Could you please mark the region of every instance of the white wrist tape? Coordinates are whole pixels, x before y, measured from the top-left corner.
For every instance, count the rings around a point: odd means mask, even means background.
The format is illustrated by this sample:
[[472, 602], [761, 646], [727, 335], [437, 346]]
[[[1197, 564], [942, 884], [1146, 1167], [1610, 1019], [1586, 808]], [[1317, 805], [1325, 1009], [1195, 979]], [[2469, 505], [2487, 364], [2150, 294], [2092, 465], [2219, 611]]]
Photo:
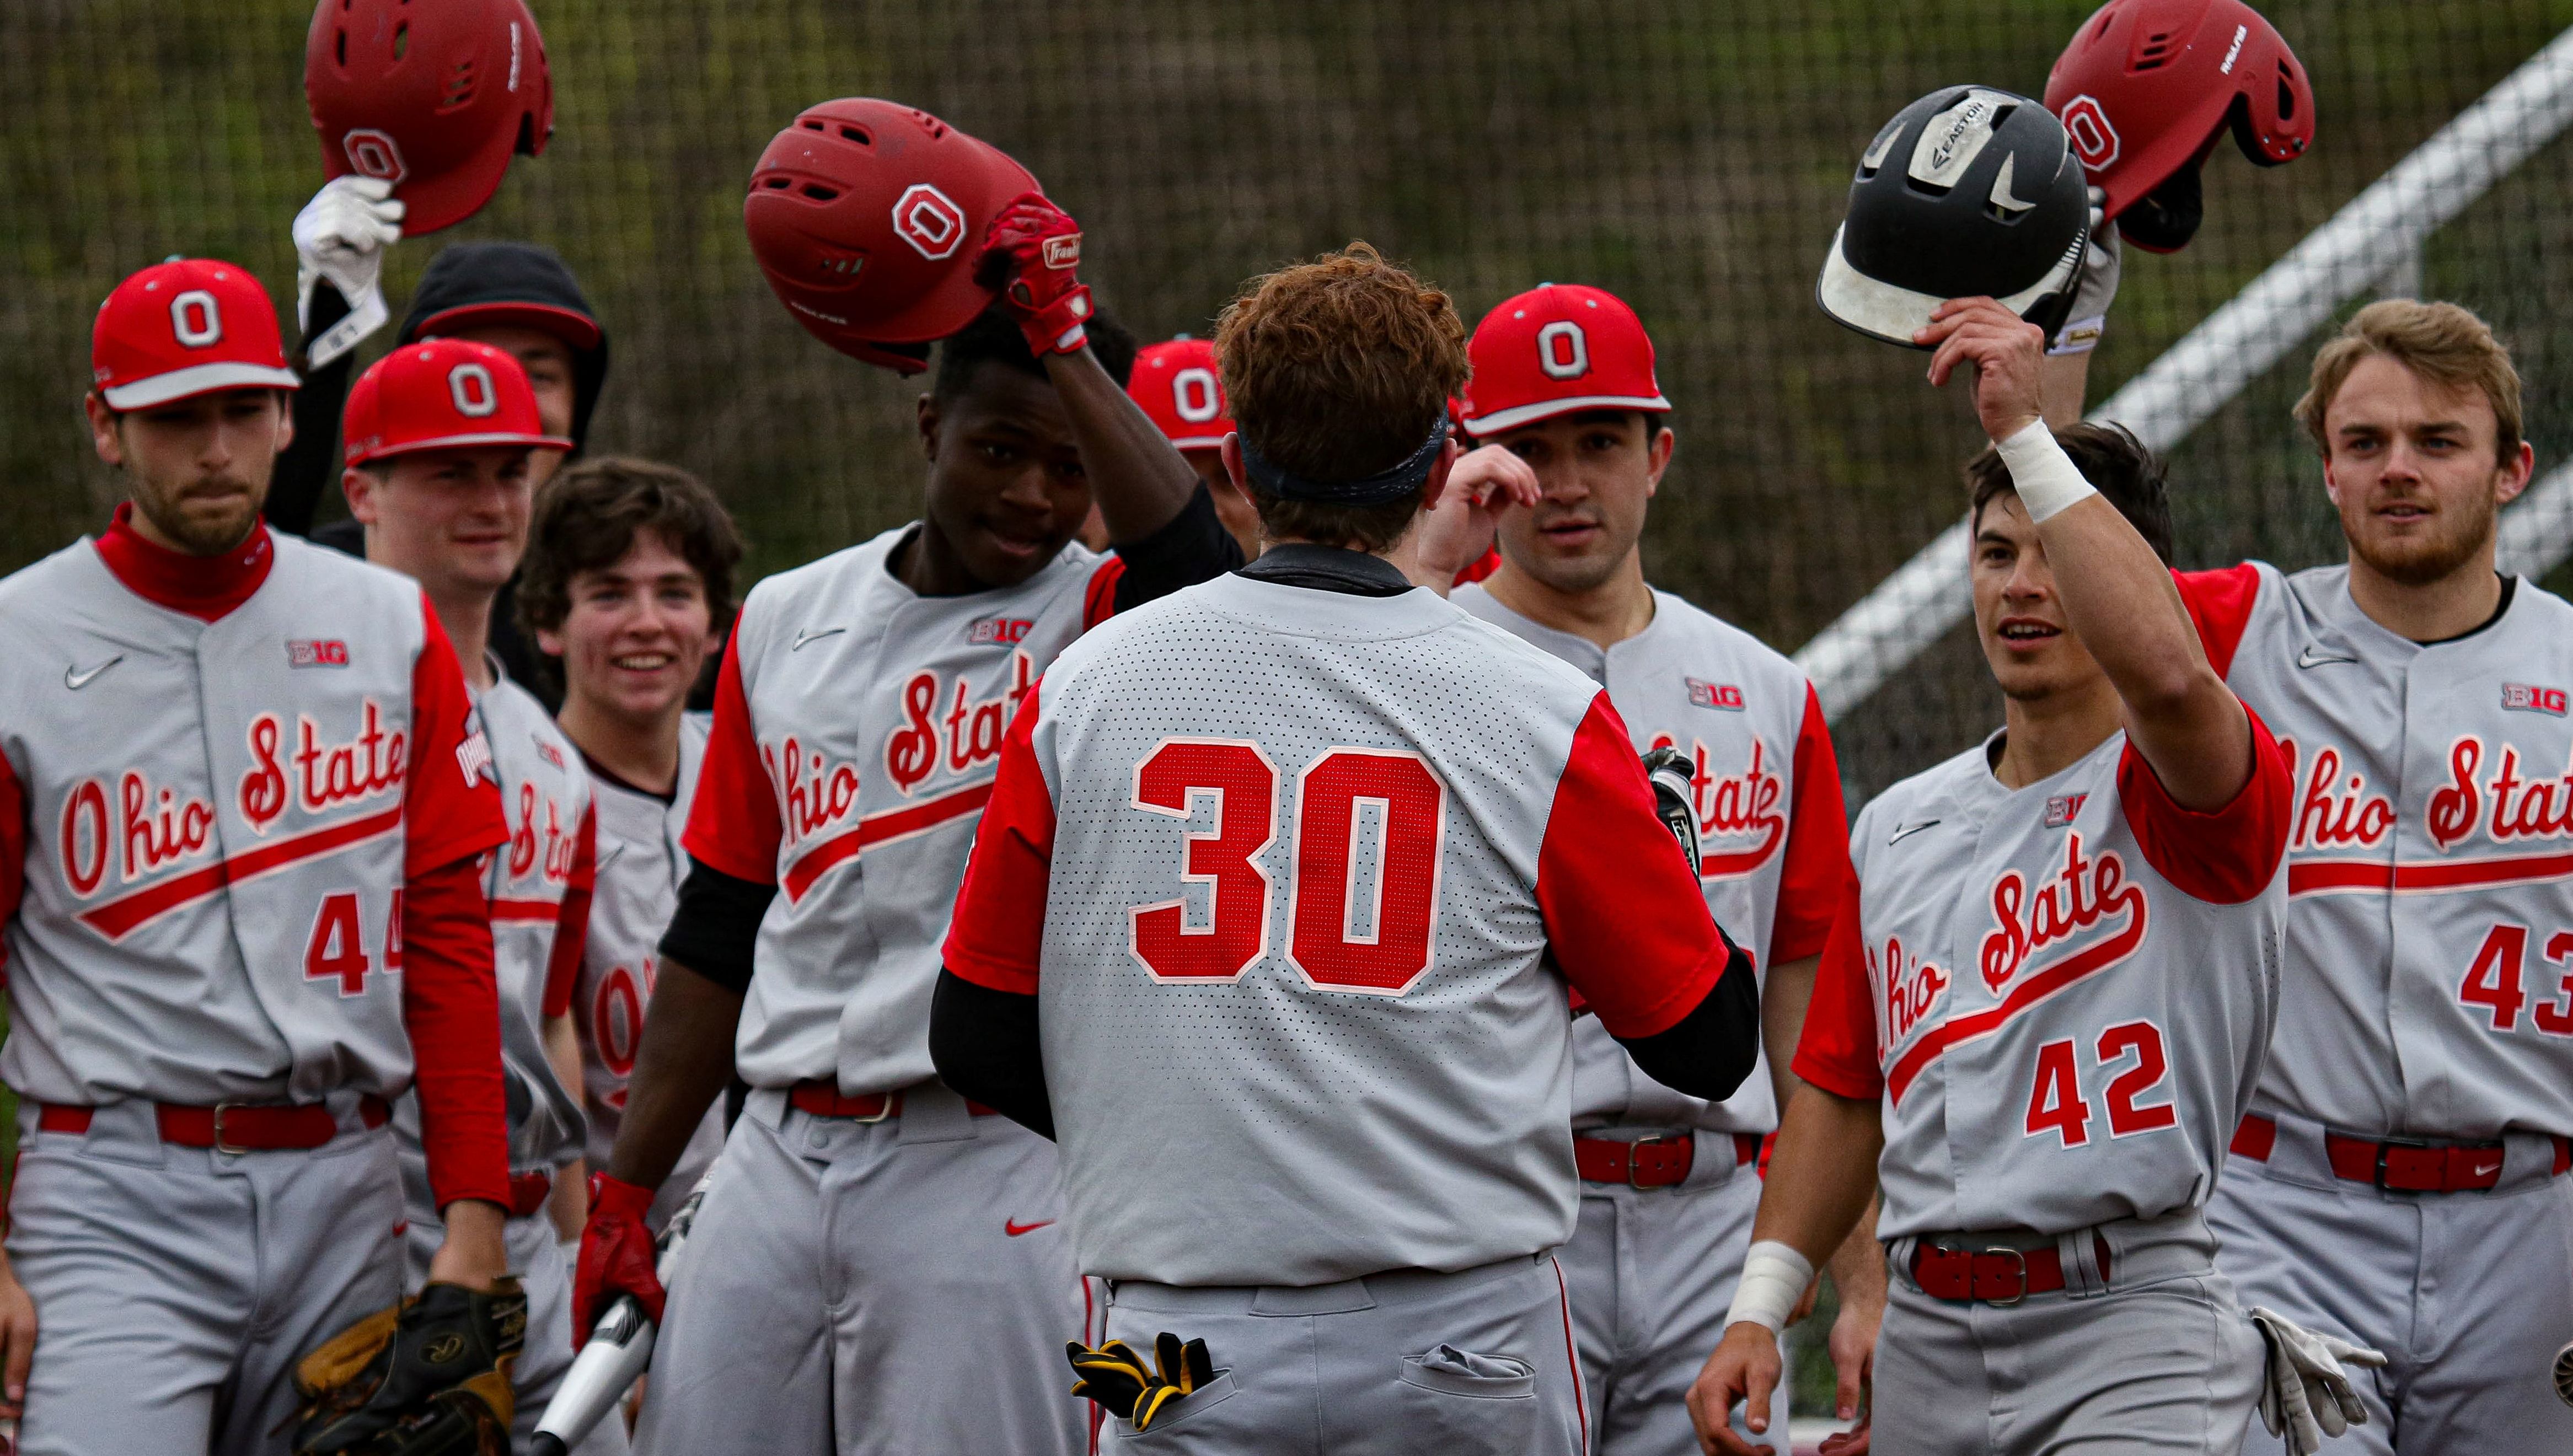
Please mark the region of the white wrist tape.
[[1784, 1327], [1812, 1279], [1814, 1271], [1811, 1261], [1783, 1241], [1764, 1240], [1753, 1243], [1746, 1256], [1726, 1325], [1746, 1321], [1763, 1326], [1775, 1334]]
[[1995, 446], [2033, 523], [2041, 523], [2083, 499], [2097, 493], [2065, 451], [2046, 422], [2041, 417]]

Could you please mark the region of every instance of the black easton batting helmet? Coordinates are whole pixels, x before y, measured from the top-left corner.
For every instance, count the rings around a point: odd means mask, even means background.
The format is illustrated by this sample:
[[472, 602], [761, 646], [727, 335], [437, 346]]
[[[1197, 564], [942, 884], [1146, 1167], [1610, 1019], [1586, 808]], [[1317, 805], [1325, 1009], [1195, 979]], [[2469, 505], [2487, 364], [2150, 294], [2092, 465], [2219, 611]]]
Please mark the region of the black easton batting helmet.
[[2089, 206], [2084, 175], [2061, 123], [2036, 100], [1991, 88], [1955, 85], [1911, 103], [1879, 131], [1864, 153], [1851, 188], [1846, 218], [1835, 238], [1817, 286], [1817, 302], [1834, 320], [1871, 337], [1909, 346], [1941, 302], [1955, 297], [1992, 296], [2021, 317], [2051, 331], [2062, 322], [2087, 242]]

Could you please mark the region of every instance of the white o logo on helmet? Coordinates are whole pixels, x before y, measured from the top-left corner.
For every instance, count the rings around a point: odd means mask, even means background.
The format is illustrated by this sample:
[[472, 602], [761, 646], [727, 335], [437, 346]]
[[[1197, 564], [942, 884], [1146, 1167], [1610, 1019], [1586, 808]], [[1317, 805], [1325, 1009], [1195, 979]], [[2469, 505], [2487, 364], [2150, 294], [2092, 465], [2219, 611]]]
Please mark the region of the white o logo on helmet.
[[218, 303], [210, 291], [191, 290], [174, 297], [170, 309], [175, 337], [179, 344], [192, 350], [217, 344], [224, 336]]
[[1540, 368], [1549, 377], [1560, 380], [1574, 379], [1586, 374], [1590, 368], [1585, 333], [1577, 323], [1564, 319], [1548, 324], [1539, 331], [1536, 338]]
[[361, 175], [398, 185], [407, 176], [407, 168], [398, 145], [390, 134], [379, 129], [366, 128], [349, 131], [344, 137], [343, 150], [353, 170]]
[[2095, 172], [2109, 166], [2119, 155], [2120, 139], [2104, 107], [2092, 96], [2085, 94], [2075, 98], [2065, 106], [2060, 119], [2070, 138], [2075, 154], [2087, 169]]
[[959, 250], [968, 228], [965, 212], [934, 185], [914, 184], [904, 192], [893, 207], [892, 218], [894, 229], [914, 250], [930, 261], [945, 261]]
[[1193, 366], [1179, 371], [1173, 378], [1176, 411], [1181, 419], [1194, 423], [1203, 423], [1217, 418], [1221, 412], [1220, 392], [1215, 372], [1203, 366]]
[[451, 399], [459, 413], [472, 417], [483, 417], [494, 414], [498, 406], [496, 389], [488, 369], [480, 363], [466, 362], [452, 365], [447, 378]]

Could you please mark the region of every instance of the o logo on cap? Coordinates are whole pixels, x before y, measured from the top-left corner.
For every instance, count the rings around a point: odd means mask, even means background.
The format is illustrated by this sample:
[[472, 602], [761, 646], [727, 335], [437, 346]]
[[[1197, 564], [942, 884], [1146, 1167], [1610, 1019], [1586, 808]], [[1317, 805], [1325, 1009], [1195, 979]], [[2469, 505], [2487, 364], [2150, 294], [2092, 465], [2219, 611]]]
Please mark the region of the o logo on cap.
[[452, 365], [447, 378], [451, 399], [459, 413], [472, 417], [491, 416], [497, 409], [496, 389], [488, 369], [479, 363], [467, 362]]
[[390, 134], [378, 129], [354, 129], [344, 136], [343, 150], [353, 170], [361, 175], [398, 185], [408, 173], [398, 145]]
[[923, 183], [910, 186], [895, 203], [891, 217], [896, 233], [927, 260], [943, 261], [956, 254], [968, 229], [964, 211], [936, 187]]
[[217, 300], [209, 291], [191, 290], [174, 297], [170, 310], [176, 340], [182, 346], [193, 349], [204, 348], [220, 342], [224, 334]]
[[1567, 320], [1550, 323], [1538, 331], [1537, 342], [1540, 368], [1549, 377], [1561, 380], [1577, 378], [1587, 373], [1590, 367], [1585, 333], [1577, 323]]
[[1176, 411], [1181, 419], [1195, 424], [1214, 420], [1222, 412], [1217, 378], [1212, 370], [1202, 366], [1193, 366], [1179, 371], [1173, 378]]
[[2120, 139], [2103, 106], [2094, 98], [2086, 94], [2075, 98], [2066, 105], [2060, 119], [2067, 132], [2076, 155], [2088, 170], [2096, 171], [2106, 167], [2116, 160], [2120, 150]]

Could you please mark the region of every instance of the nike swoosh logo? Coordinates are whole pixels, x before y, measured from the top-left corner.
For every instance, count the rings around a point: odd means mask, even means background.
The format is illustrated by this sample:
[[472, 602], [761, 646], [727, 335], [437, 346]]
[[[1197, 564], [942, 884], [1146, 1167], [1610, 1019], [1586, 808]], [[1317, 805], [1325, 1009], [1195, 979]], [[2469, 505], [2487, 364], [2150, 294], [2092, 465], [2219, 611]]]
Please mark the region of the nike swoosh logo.
[[2474, 1167], [2472, 1175], [2476, 1177], [2483, 1177], [2497, 1172], [2501, 1166], [2500, 1161], [2488, 1164], [2478, 1164]]
[[1993, 206], [2006, 214], [2015, 215], [2032, 209], [2036, 203], [2020, 200], [2012, 193], [2011, 186], [2014, 179], [2016, 156], [2006, 157], [1988, 198]]
[[1940, 820], [1934, 819], [1901, 825], [1897, 828], [1887, 841], [1889, 847], [1908, 837], [1940, 824]]
[[85, 672], [77, 671], [75, 667], [67, 666], [64, 682], [68, 690], [79, 691], [111, 668], [125, 660], [125, 654], [119, 653]]
[[2355, 663], [2358, 659], [2352, 654], [2327, 651], [2310, 645], [2300, 650], [2296, 662], [2301, 670], [2332, 663]]
[[1022, 1224], [1014, 1220], [1005, 1219], [1005, 1235], [1012, 1237], [1017, 1237], [1041, 1228], [1052, 1226], [1057, 1220], [1052, 1219], [1042, 1220]]
[[812, 641], [845, 632], [847, 628], [843, 625], [816, 630], [810, 629], [800, 629], [790, 645], [790, 652], [798, 650]]

